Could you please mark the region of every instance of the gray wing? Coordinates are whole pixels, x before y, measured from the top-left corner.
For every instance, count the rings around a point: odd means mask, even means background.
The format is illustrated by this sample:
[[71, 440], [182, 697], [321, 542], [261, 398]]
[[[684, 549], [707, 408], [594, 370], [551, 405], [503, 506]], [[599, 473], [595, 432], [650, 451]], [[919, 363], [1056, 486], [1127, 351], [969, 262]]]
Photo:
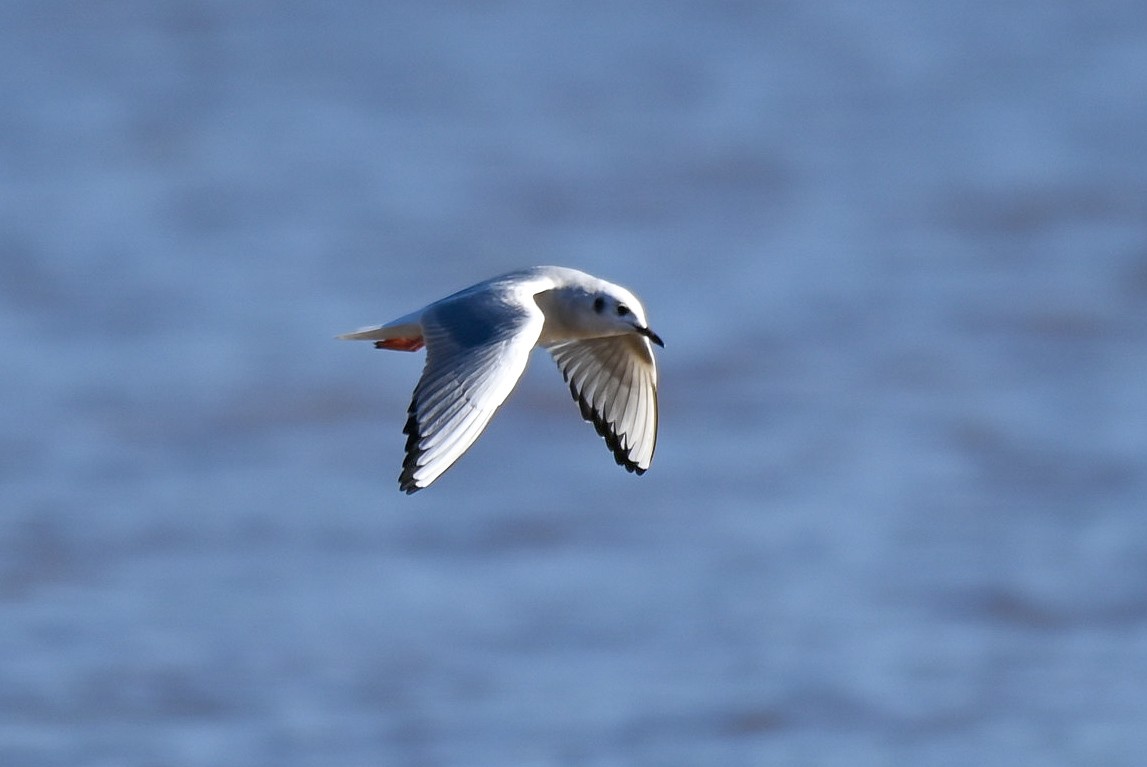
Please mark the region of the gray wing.
[[478, 437], [519, 380], [545, 321], [542, 313], [532, 301], [527, 306], [492, 292], [488, 297], [471, 295], [455, 300], [447, 299], [428, 308], [420, 319], [427, 350], [426, 366], [413, 394], [404, 431], [408, 437], [399, 487], [409, 494], [426, 487], [455, 463]]
[[655, 451], [658, 420], [657, 381], [656, 367], [649, 341], [637, 334], [560, 343], [549, 348], [559, 367], [584, 418], [592, 423], [614, 455], [616, 462], [630, 471], [642, 474], [649, 468]]

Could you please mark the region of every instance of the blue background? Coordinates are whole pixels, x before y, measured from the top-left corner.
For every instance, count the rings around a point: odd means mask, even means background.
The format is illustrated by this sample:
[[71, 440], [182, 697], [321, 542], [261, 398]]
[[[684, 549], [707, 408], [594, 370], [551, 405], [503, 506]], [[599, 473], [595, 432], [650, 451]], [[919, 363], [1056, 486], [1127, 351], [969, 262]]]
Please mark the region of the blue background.
[[[35, 2], [5, 2], [0, 19], [0, 757], [2, 765], [594, 765], [1137, 765], [1147, 750], [1147, 4], [1128, 2], [491, 2]], [[618, 470], [542, 353], [481, 441], [433, 488], [408, 498], [397, 491], [405, 410], [422, 358], [332, 340], [337, 333], [388, 320], [497, 272], [544, 262], [580, 268], [634, 289], [661, 337], [662, 429], [655, 466], [641, 479]]]

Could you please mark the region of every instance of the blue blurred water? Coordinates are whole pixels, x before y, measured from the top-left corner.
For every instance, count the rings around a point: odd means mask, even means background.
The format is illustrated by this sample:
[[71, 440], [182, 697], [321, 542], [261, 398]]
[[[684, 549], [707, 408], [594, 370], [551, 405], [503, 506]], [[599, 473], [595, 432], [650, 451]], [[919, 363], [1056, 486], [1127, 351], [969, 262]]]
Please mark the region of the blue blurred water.
[[[0, 763], [7, 765], [1016, 765], [1139, 765], [1147, 747], [1147, 17], [1143, 3], [634, 3], [8, 2], [0, 13], [0, 398]], [[622, 473], [576, 410], [544, 354], [476, 447], [432, 489], [408, 498], [397, 492], [404, 412], [421, 360], [331, 340], [501, 271], [540, 262], [576, 266], [633, 288], [662, 336], [662, 433], [655, 467], [641, 479]]]

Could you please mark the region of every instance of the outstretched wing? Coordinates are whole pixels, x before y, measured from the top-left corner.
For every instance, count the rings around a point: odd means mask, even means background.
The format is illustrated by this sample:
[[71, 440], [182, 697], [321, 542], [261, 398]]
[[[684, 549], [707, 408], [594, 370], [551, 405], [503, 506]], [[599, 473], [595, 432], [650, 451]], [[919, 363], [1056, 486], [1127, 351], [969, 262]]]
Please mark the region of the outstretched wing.
[[544, 316], [532, 300], [523, 304], [506, 295], [492, 292], [487, 296], [470, 295], [459, 300], [446, 299], [427, 308], [420, 319], [427, 350], [426, 364], [412, 398], [403, 432], [408, 435], [400, 488], [409, 494], [426, 487], [458, 460], [480, 434], [521, 377], [544, 322]]
[[656, 367], [649, 340], [636, 335], [627, 335], [559, 343], [548, 349], [557, 363], [584, 418], [592, 423], [613, 453], [617, 463], [629, 471], [641, 474], [650, 467], [656, 444], [658, 412]]

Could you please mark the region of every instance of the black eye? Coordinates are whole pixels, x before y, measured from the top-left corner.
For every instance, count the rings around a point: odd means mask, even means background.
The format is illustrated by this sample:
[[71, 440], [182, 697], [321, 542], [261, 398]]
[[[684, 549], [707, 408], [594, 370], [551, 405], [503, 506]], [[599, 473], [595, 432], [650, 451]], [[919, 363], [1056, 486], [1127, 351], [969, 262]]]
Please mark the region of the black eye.
[[605, 303], [603, 298], [599, 296], [594, 299], [593, 305], [594, 311], [598, 313], [602, 312]]
[[616, 308], [617, 314], [620, 316], [624, 316], [630, 313], [629, 308], [625, 304], [619, 303]]

